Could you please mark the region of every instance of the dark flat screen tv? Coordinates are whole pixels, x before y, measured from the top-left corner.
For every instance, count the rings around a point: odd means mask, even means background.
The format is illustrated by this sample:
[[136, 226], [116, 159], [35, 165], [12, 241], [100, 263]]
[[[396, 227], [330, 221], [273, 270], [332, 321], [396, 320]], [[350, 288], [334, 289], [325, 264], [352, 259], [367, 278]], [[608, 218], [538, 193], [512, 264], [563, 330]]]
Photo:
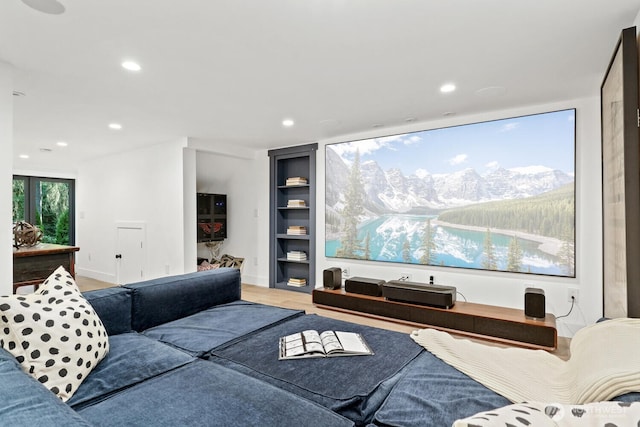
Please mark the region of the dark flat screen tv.
[[575, 108], [511, 118], [326, 145], [325, 238], [325, 255], [329, 257], [570, 277], [575, 277]]

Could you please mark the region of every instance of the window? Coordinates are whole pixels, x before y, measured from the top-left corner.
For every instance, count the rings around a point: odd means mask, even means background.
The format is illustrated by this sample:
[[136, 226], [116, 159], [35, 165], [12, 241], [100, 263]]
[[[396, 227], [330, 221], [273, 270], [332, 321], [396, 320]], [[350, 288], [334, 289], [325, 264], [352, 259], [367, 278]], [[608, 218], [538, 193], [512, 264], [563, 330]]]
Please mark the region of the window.
[[75, 215], [75, 180], [65, 179], [20, 176], [13, 176], [13, 201], [12, 218], [14, 223], [23, 220], [37, 226], [43, 233], [42, 242], [69, 245], [75, 245]]

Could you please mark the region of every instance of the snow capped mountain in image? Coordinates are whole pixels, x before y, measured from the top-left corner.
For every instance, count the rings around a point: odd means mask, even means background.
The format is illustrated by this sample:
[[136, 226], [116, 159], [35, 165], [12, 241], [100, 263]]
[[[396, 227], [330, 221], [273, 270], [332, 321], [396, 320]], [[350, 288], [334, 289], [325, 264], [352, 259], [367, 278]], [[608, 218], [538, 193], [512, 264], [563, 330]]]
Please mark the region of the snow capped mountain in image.
[[[573, 182], [574, 178], [572, 174], [538, 165], [508, 169], [497, 167], [482, 175], [472, 168], [462, 169], [453, 173], [433, 175], [424, 170], [420, 170], [409, 176], [405, 176], [400, 169], [394, 168], [385, 171], [374, 161], [370, 160], [360, 164], [360, 173], [365, 195], [364, 208], [368, 211], [379, 214], [390, 213], [416, 213], [431, 209], [443, 209], [484, 202], [527, 198], [551, 191]], [[327, 149], [326, 205], [333, 208], [344, 201], [344, 196], [349, 184], [348, 180], [351, 166], [346, 163], [331, 149]]]

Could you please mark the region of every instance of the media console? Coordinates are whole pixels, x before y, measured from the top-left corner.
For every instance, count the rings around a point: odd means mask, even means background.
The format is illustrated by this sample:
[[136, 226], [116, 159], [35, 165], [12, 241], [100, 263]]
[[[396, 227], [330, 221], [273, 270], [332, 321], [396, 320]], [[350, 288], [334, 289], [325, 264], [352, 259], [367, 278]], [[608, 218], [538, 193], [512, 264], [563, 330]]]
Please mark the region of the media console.
[[447, 309], [396, 301], [391, 301], [379, 296], [372, 296], [345, 292], [344, 289], [319, 289], [313, 289], [312, 298], [313, 303], [324, 308], [376, 317], [381, 317], [420, 327], [427, 326], [465, 336], [486, 339], [507, 344], [552, 351], [557, 348], [557, 333], [555, 317], [547, 313], [544, 319], [535, 320], [526, 318], [523, 310], [457, 301], [453, 307]]

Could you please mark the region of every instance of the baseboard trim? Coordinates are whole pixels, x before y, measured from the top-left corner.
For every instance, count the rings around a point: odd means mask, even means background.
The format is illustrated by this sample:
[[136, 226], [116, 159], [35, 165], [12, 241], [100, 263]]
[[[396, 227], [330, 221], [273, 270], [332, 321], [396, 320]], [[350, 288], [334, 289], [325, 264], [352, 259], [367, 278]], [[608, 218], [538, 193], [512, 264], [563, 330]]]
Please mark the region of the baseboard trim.
[[117, 279], [115, 275], [89, 269], [81, 268], [76, 265], [75, 271], [77, 276], [81, 276], [109, 283], [114, 283], [115, 285]]

